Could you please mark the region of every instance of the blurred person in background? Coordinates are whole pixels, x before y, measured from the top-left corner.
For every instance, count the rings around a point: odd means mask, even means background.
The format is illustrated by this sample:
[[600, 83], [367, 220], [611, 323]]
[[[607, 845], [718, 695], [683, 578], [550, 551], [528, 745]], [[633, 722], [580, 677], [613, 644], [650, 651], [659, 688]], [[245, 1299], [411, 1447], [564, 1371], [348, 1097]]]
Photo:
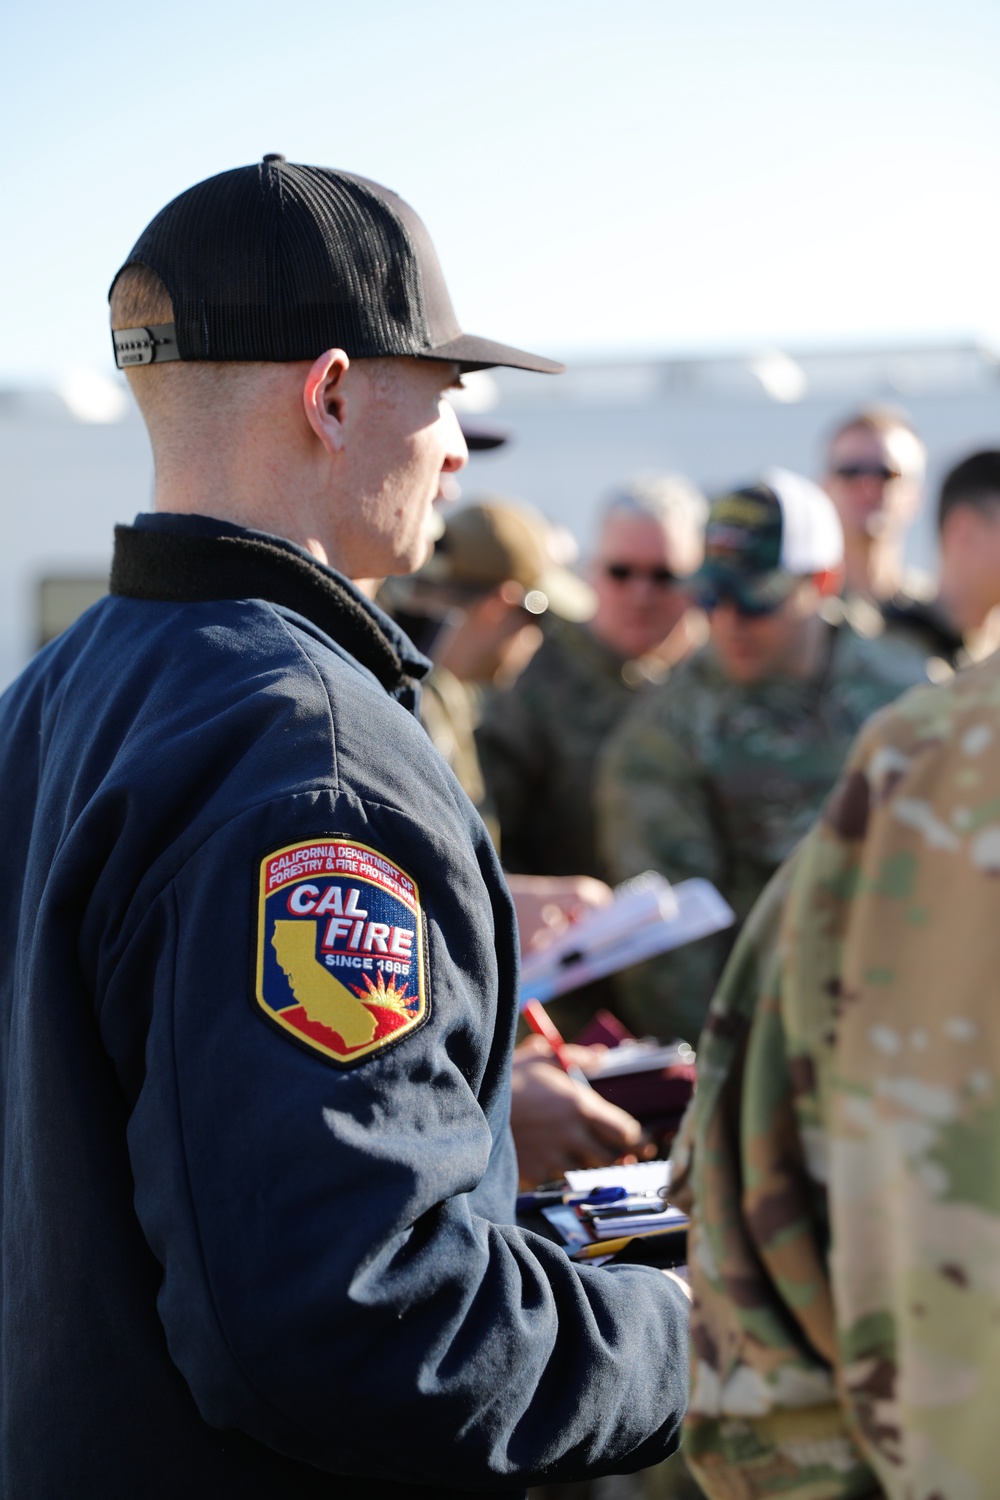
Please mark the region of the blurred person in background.
[[835, 427], [826, 444], [822, 484], [837, 509], [844, 532], [845, 556], [844, 593], [853, 624], [867, 634], [880, 633], [927, 653], [928, 637], [934, 635], [934, 620], [928, 606], [933, 594], [933, 582], [927, 575], [903, 563], [904, 539], [921, 506], [926, 469], [926, 447], [903, 411], [895, 407], [871, 406], [852, 412]]
[[500, 827], [483, 780], [474, 736], [485, 689], [511, 685], [542, 643], [541, 618], [551, 610], [571, 620], [585, 618], [593, 609], [593, 594], [580, 579], [551, 559], [548, 543], [548, 525], [543, 516], [520, 502], [489, 496], [450, 512], [427, 563], [413, 576], [388, 580], [379, 597], [433, 660], [433, 669], [422, 685], [421, 716], [424, 726], [484, 819], [500, 853]]
[[[837, 776], [853, 736], [867, 717], [924, 676], [919, 656], [908, 653], [902, 660], [879, 641], [863, 639], [834, 611], [828, 619], [823, 602], [836, 596], [843, 579], [843, 538], [829, 497], [809, 479], [775, 468], [758, 483], [715, 499], [708, 517], [705, 564], [693, 582], [693, 595], [710, 617], [710, 642], [642, 698], [606, 746], [598, 794], [599, 830], [603, 858], [616, 881], [654, 867], [674, 882], [697, 876], [709, 878], [732, 905], [740, 924], [776, 868], [808, 829]], [[696, 1042], [713, 989], [738, 928], [651, 960], [618, 977], [619, 1012], [631, 1029]]]
[[674, 1153], [672, 1191], [694, 1215], [688, 1253], [693, 1290], [691, 1395], [684, 1452], [711, 1500], [821, 1497], [825, 1500], [987, 1500], [999, 1493], [995, 1428], [1000, 1367], [1000, 1195], [1000, 1026], [996, 982], [1000, 953], [996, 895], [1000, 861], [1000, 658], [994, 655], [939, 686], [908, 695], [864, 727], [821, 817], [758, 902], [727, 965], [698, 1048], [704, 1080]]
[[944, 479], [939, 496], [937, 514], [940, 554], [940, 580], [937, 594], [924, 610], [929, 675], [936, 681], [944, 680], [953, 672], [988, 656], [1000, 642], [1000, 450], [983, 450], [955, 465]]
[[596, 549], [588, 571], [597, 603], [587, 622], [546, 618], [543, 643], [515, 684], [506, 692], [497, 693], [486, 707], [477, 735], [484, 775], [499, 818], [504, 860], [511, 871], [530, 874], [589, 874], [603, 878], [605, 871], [596, 847], [592, 804], [595, 769], [600, 745], [646, 683], [684, 657], [701, 637], [684, 582], [701, 565], [704, 498], [687, 480], [670, 476], [635, 482], [613, 495], [602, 514]]
[[[426, 730], [482, 816], [501, 855], [498, 823], [485, 789], [474, 738], [483, 688], [515, 678], [542, 640], [537, 621], [551, 611], [571, 620], [586, 617], [594, 607], [591, 592], [580, 579], [551, 560], [546, 519], [522, 503], [490, 497], [450, 512], [428, 562], [413, 576], [388, 580], [379, 598], [426, 649], [435, 665], [422, 684], [420, 716]], [[573, 1168], [602, 1166], [641, 1147], [643, 1134], [640, 1123], [592, 1090], [582, 1089], [560, 1068], [546, 1041], [530, 1035], [516, 1048], [513, 1059], [511, 1117], [521, 1187], [531, 1187]], [[587, 875], [540, 876], [506, 875], [517, 913], [522, 952], [541, 945], [583, 912], [612, 898], [607, 885]], [[573, 1048], [572, 1061], [585, 1070], [598, 1064], [604, 1049]]]
[[[595, 552], [587, 572], [597, 603], [587, 622], [545, 617], [543, 644], [513, 687], [488, 701], [477, 736], [484, 776], [499, 822], [505, 867], [519, 875], [586, 874], [602, 879], [608, 875], [595, 843], [594, 794], [597, 760], [603, 742], [651, 680], [661, 677], [704, 638], [704, 619], [693, 608], [684, 582], [701, 565], [706, 504], [698, 489], [678, 475], [636, 480], [612, 494], [601, 515]], [[617, 1009], [611, 981], [601, 981], [553, 1001], [549, 1008], [560, 1031], [574, 1037], [601, 1008]]]

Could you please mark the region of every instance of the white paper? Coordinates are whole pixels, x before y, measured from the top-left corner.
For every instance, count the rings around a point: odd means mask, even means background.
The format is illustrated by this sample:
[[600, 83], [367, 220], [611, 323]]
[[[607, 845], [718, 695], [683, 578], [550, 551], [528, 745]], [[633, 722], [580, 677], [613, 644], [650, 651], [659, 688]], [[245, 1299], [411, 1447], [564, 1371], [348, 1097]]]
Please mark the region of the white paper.
[[[575, 944], [571, 951], [566, 951], [565, 938], [525, 964], [520, 989], [521, 1003], [533, 998], [543, 1003], [602, 977], [730, 926], [735, 920], [735, 914], [713, 885], [705, 879], [695, 878], [670, 887], [676, 906], [673, 914], [651, 921], [647, 919], [628, 935], [592, 949], [585, 947], [587, 926], [592, 919], [587, 919], [574, 926]], [[552, 956], [561, 947], [563, 957]]]
[[689, 1064], [695, 1062], [695, 1053], [688, 1043], [682, 1042], [660, 1046], [642, 1042], [626, 1040], [608, 1050], [598, 1067], [588, 1069], [588, 1078], [592, 1080], [659, 1070], [675, 1064]]
[[609, 905], [591, 910], [543, 950], [526, 956], [522, 963], [522, 985], [532, 985], [576, 955], [590, 956], [598, 950], [627, 940], [640, 930], [674, 918], [677, 913], [677, 899], [669, 882], [657, 872], [649, 871], [617, 887], [613, 901]]
[[639, 1163], [612, 1165], [603, 1168], [570, 1170], [565, 1173], [567, 1183], [574, 1193], [587, 1191], [600, 1186], [619, 1186], [631, 1193], [655, 1193], [661, 1188], [669, 1187], [671, 1165], [669, 1161], [657, 1160]]

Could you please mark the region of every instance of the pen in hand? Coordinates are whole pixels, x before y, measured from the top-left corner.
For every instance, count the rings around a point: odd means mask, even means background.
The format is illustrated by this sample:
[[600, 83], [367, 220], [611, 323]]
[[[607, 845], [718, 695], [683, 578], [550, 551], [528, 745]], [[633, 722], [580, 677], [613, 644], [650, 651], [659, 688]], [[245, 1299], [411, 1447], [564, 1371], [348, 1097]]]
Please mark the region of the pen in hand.
[[593, 1087], [581, 1068], [569, 1061], [566, 1055], [564, 1039], [539, 1002], [534, 999], [529, 999], [522, 1003], [522, 1013], [529, 1028], [544, 1039], [551, 1048], [558, 1065], [580, 1086], [589, 1089]]

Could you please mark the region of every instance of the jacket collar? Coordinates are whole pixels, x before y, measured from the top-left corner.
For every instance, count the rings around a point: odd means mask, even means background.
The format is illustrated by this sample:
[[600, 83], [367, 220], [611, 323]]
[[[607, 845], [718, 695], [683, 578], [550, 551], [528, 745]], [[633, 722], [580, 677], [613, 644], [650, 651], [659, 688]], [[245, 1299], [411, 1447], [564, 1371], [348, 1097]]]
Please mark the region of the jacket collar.
[[301, 614], [342, 646], [394, 696], [407, 697], [430, 665], [397, 627], [345, 579], [287, 540], [203, 517], [159, 514], [138, 516], [136, 526], [116, 526], [110, 593], [124, 597], [180, 603], [259, 598]]

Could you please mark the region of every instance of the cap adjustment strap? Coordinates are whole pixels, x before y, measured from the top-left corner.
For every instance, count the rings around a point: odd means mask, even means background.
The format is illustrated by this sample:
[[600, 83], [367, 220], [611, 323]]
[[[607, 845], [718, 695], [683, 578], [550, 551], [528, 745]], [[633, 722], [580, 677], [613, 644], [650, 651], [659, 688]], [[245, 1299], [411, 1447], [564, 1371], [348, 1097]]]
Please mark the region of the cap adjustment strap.
[[120, 369], [181, 359], [178, 349], [175, 324], [167, 324], [112, 331], [116, 365]]

